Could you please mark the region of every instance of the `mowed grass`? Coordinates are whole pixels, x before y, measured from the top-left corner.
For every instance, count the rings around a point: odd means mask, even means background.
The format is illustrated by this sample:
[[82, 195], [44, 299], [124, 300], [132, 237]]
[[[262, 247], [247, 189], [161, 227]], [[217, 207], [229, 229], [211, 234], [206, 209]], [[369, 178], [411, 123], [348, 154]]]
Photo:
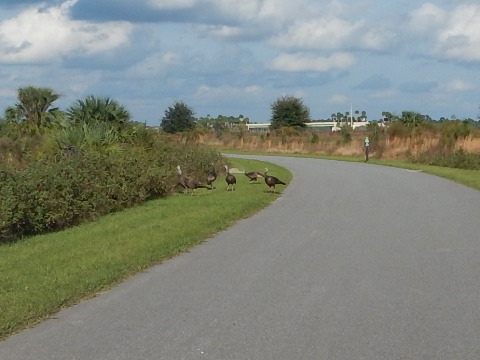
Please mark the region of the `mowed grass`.
[[[124, 279], [151, 266], [170, 258], [204, 241], [242, 219], [250, 216], [267, 206], [281, 195], [266, 192], [268, 188], [261, 178], [258, 184], [250, 184], [246, 175], [236, 173], [237, 185], [234, 191], [226, 191], [225, 174], [218, 174], [214, 190], [197, 189], [195, 197], [181, 193], [147, 203], [141, 206], [103, 217], [94, 222], [56, 233], [24, 239], [16, 243], [0, 246], [0, 338], [3, 338], [53, 315], [61, 309], [110, 288]], [[250, 171], [263, 171], [264, 167], [269, 167], [269, 174], [277, 176], [288, 183], [291, 179], [291, 172], [271, 163], [240, 159], [230, 159], [231, 166]], [[285, 186], [277, 186], [277, 192], [281, 192]]]

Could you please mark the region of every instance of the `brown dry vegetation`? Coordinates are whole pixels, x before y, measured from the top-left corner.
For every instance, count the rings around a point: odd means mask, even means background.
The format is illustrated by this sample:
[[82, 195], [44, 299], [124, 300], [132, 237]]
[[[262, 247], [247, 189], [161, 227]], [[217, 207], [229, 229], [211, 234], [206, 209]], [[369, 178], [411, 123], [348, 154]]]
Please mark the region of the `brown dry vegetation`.
[[475, 132], [464, 138], [457, 138], [448, 146], [443, 143], [441, 135], [433, 132], [423, 131], [412, 132], [409, 136], [402, 136], [390, 135], [385, 132], [374, 134], [361, 131], [348, 134], [348, 139], [341, 132], [321, 132], [288, 130], [255, 133], [244, 130], [218, 133], [205, 131], [194, 138], [196, 142], [223, 149], [231, 149], [258, 152], [300, 154], [312, 154], [363, 157], [363, 138], [368, 135], [371, 141], [370, 153], [373, 158], [389, 160], [395, 159], [402, 160], [426, 153], [451, 152], [462, 149], [467, 153], [480, 154], [480, 138]]

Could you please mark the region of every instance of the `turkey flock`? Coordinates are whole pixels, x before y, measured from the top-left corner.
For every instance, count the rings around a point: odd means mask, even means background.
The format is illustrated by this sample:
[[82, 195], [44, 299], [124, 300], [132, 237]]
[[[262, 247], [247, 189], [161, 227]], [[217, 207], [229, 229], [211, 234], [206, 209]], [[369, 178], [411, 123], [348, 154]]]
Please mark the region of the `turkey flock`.
[[[177, 183], [176, 188], [181, 187], [186, 195], [190, 190], [192, 197], [195, 193], [196, 189], [203, 188], [213, 190], [214, 186], [213, 184], [217, 179], [217, 174], [214, 167], [207, 175], [205, 183], [197, 179], [186, 176], [182, 171], [182, 170], [179, 164], [177, 167]], [[241, 171], [236, 168], [235, 174], [243, 174], [249, 178], [249, 183], [257, 183], [259, 178], [263, 178], [268, 188], [267, 192], [275, 192], [275, 185], [286, 185], [286, 183], [274, 176], [268, 175], [268, 169], [267, 167], [263, 173], [254, 171], [250, 172]], [[237, 178], [231, 170], [228, 165], [224, 165], [225, 173], [226, 191], [234, 191], [237, 183]]]

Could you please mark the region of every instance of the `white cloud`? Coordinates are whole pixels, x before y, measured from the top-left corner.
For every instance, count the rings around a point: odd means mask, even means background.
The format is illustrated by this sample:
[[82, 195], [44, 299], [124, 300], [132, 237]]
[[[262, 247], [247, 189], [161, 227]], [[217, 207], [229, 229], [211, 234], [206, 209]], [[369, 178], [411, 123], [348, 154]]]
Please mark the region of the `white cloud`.
[[334, 16], [317, 18], [296, 23], [290, 26], [287, 31], [271, 38], [271, 44], [276, 47], [285, 48], [310, 49], [340, 49], [345, 47], [354, 48], [376, 50], [386, 48], [392, 37], [392, 33], [383, 31], [381, 32], [364, 20], [351, 21]]
[[457, 6], [451, 11], [444, 10], [437, 6], [429, 3], [412, 12], [410, 21], [410, 25], [414, 33], [428, 39], [427, 45], [427, 49], [436, 56], [445, 59], [474, 62], [480, 61], [480, 4], [461, 5]]
[[359, 24], [355, 24], [336, 18], [326, 20], [313, 20], [294, 25], [285, 33], [273, 38], [272, 44], [279, 47], [293, 47], [311, 49], [336, 49], [346, 42], [353, 32], [358, 31]]
[[72, 21], [69, 17], [69, 9], [75, 4], [76, 0], [68, 0], [57, 6], [45, 7], [38, 5], [27, 8], [13, 18], [0, 22], [0, 62], [7, 63], [44, 63], [58, 60], [73, 53], [90, 55], [110, 50], [127, 43], [132, 26], [124, 22], [106, 23], [99, 25], [82, 21]]
[[346, 69], [354, 65], [355, 61], [355, 57], [348, 53], [340, 52], [342, 53], [335, 53], [329, 56], [325, 57], [302, 53], [286, 53], [278, 55], [271, 63], [269, 68], [280, 71], [293, 72], [302, 72], [306, 71], [323, 72], [331, 70]]
[[426, 3], [416, 10], [411, 13], [410, 20], [410, 27], [414, 30], [419, 32], [430, 31], [434, 28], [438, 28], [440, 26], [446, 21], [447, 13], [436, 5], [430, 3]]

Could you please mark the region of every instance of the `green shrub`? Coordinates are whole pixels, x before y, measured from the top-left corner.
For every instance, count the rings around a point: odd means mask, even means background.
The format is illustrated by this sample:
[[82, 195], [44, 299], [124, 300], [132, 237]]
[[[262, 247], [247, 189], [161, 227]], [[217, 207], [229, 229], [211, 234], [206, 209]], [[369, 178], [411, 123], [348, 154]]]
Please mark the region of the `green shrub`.
[[91, 153], [69, 156], [55, 160], [45, 158], [32, 163], [23, 170], [8, 169], [5, 165], [0, 171], [0, 242], [6, 242], [25, 236], [59, 230], [98, 218], [100, 216], [137, 205], [147, 200], [164, 196], [173, 191], [176, 183], [176, 165], [181, 165], [186, 174], [200, 179], [211, 170], [212, 164], [219, 170], [222, 162], [220, 154], [204, 148], [174, 144], [158, 144], [148, 152], [141, 148], [131, 148], [118, 153]]

